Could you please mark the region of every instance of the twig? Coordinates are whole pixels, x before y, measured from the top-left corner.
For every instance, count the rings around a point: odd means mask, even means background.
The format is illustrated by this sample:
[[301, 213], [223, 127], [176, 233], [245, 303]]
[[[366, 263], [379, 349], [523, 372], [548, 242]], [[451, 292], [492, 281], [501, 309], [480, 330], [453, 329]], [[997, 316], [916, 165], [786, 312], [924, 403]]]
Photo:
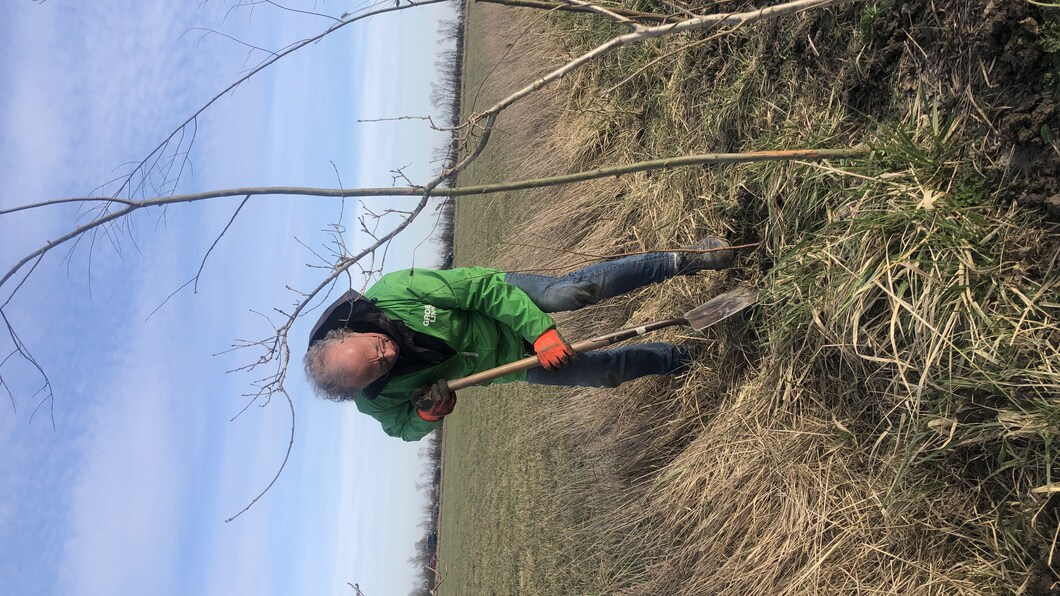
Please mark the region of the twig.
[[707, 15], [689, 19], [676, 23], [641, 28], [635, 31], [612, 39], [572, 60], [498, 102], [493, 106], [486, 110], [485, 114], [498, 114], [507, 107], [591, 61], [622, 47], [658, 37], [720, 25], [738, 25], [792, 14], [806, 10], [827, 7], [844, 3], [854, 2], [859, 0], [796, 0], [794, 1], [749, 12], [724, 15]]
[[690, 17], [696, 17], [700, 15], [686, 8], [675, 3], [664, 0], [659, 0], [661, 4], [670, 8], [678, 11]]
[[148, 320], [157, 312], [174, 296], [190, 284], [194, 283], [193, 293], [197, 293], [197, 285], [208, 257], [232, 224], [242, 208], [248, 201], [251, 196], [247, 195], [237, 208], [224, 228], [215, 239], [204, 255], [201, 261], [200, 266], [195, 276], [183, 284], [175, 290], [144, 319]]
[[632, 20], [605, 7], [589, 3], [582, 0], [560, 0], [562, 3], [581, 8], [586, 11], [605, 16], [612, 19], [617, 22], [631, 27], [635, 32], [643, 27]]
[[130, 185], [136, 176], [140, 176], [140, 182], [136, 187], [137, 191], [145, 182], [148, 171], [144, 169], [151, 160], [159, 157], [172, 140], [218, 100], [255, 75], [285, 57], [305, 47], [313, 44], [341, 28], [369, 17], [423, 5], [438, 3], [445, 0], [423, 0], [414, 4], [382, 8], [354, 16], [350, 15], [316, 35], [297, 42], [272, 55], [212, 97], [175, 129], [141, 161], [125, 179], [114, 195], [118, 196], [127, 190], [131, 190]]
[[264, 494], [268, 492], [275, 483], [285, 467], [292, 451], [295, 432], [295, 410], [293, 406], [293, 402], [286, 390], [282, 388], [278, 390], [284, 395], [288, 404], [291, 418], [291, 426], [288, 446], [282, 462], [273, 478], [263, 490], [256, 496], [241, 510], [231, 517], [226, 519], [224, 523], [229, 523], [240, 516], [252, 507]]
[[283, 6], [272, 0], [256, 0], [249, 2], [241, 2], [231, 7], [226, 14], [225, 18], [235, 10], [240, 8], [251, 7], [251, 9], [258, 4], [268, 4], [285, 11], [319, 17], [332, 20], [332, 21], [341, 22], [341, 19], [326, 14]]
[[[511, 6], [533, 8], [544, 10], [558, 10], [570, 12], [590, 12], [584, 6], [537, 0], [475, 0], [479, 2], [485, 2]], [[621, 7], [608, 7], [608, 10], [616, 14], [646, 22], [664, 23], [681, 21], [681, 17], [677, 15], [669, 15], [639, 11]]]
[[644, 65], [628, 76], [605, 91], [602, 95], [607, 95], [613, 92], [620, 87], [638, 76], [649, 68], [661, 61], [675, 54], [692, 49], [705, 44], [718, 38], [735, 32], [743, 27], [747, 23], [742, 23], [732, 28], [720, 31], [708, 37], [690, 43], [659, 56]]

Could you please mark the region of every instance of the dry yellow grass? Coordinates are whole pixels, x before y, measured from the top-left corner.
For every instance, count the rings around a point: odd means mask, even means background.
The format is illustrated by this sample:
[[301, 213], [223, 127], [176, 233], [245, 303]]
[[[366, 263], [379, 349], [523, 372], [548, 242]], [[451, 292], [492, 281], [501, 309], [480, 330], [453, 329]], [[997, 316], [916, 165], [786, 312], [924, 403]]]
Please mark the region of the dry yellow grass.
[[[757, 27], [667, 58], [611, 90], [639, 66], [692, 40], [670, 40], [627, 51], [551, 90], [546, 123], [535, 110], [506, 177], [518, 178], [695, 151], [874, 144], [876, 157], [860, 163], [758, 165], [643, 174], [509, 197], [537, 214], [495, 250], [493, 264], [512, 270], [565, 271], [601, 256], [678, 247], [707, 232], [758, 245], [727, 272], [677, 279], [558, 319], [569, 335], [580, 336], [681, 313], [738, 280], [758, 284], [766, 293], [759, 309], [697, 336], [670, 330], [661, 337], [700, 346], [701, 361], [685, 379], [637, 381], [617, 391], [570, 391], [558, 399], [516, 402], [534, 410], [514, 443], [570, 446], [551, 498], [578, 515], [550, 521], [571, 524], [553, 547], [566, 563], [561, 584], [581, 594], [931, 594], [1044, 593], [1060, 579], [1055, 441], [1060, 435], [1060, 242], [1055, 224], [1004, 195], [1013, 189], [982, 173], [1006, 141], [982, 125], [981, 112], [993, 109], [968, 65], [978, 56], [971, 45], [956, 48], [951, 59], [923, 62], [915, 44], [895, 56], [888, 72], [902, 88], [875, 90], [876, 118], [856, 112], [840, 90], [879, 62], [865, 34], [897, 8], [886, 2], [804, 17], [777, 26]], [[566, 17], [549, 23], [512, 19], [509, 36], [529, 26], [537, 53], [530, 62], [511, 61], [509, 77], [528, 76], [600, 34], [592, 19]], [[967, 2], [944, 2], [962, 35], [980, 32]], [[949, 88], [963, 85], [969, 94], [949, 102]], [[530, 582], [519, 593], [547, 593]]]

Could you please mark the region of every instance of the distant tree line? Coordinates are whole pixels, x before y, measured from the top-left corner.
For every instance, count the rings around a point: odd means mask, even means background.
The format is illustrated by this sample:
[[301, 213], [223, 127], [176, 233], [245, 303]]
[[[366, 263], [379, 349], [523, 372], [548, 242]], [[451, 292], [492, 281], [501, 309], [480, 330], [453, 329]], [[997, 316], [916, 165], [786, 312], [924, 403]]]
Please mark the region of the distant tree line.
[[[436, 161], [442, 164], [443, 170], [448, 169], [455, 165], [458, 153], [459, 137], [456, 128], [461, 120], [464, 49], [465, 35], [465, 7], [461, 0], [452, 0], [457, 7], [454, 19], [440, 21], [438, 28], [442, 47], [435, 62], [437, 77], [431, 85], [430, 101], [441, 117], [440, 127], [452, 129], [449, 143], [436, 149], [434, 157]], [[455, 173], [442, 183], [446, 186], [452, 186], [455, 182]]]
[[436, 581], [437, 553], [439, 530], [439, 519], [442, 481], [442, 443], [443, 429], [439, 429], [425, 438], [422, 453], [425, 464], [421, 477], [422, 481], [416, 486], [428, 496], [422, 512], [422, 518], [419, 526], [424, 529], [424, 534], [415, 544], [415, 553], [410, 559], [416, 570], [414, 577], [415, 585], [409, 596], [431, 596]]
[[444, 269], [450, 269], [453, 265], [454, 236], [455, 232], [455, 199], [451, 198], [446, 198], [438, 207], [440, 211], [438, 223], [438, 229], [436, 233], [436, 237], [440, 245], [440, 250], [441, 260], [439, 268]]
[[[452, 0], [456, 7], [454, 19], [441, 21], [438, 28], [443, 46], [435, 63], [437, 78], [431, 85], [431, 103], [441, 116], [440, 127], [453, 129], [448, 144], [436, 148], [434, 157], [444, 171], [456, 164], [459, 142], [457, 128], [461, 118], [465, 23], [466, 5], [460, 0]], [[442, 441], [444, 429], [439, 429], [425, 438], [422, 453], [425, 463], [420, 483], [416, 484], [427, 496], [419, 525], [425, 532], [414, 545], [415, 553], [410, 559], [415, 569], [414, 584], [409, 596], [431, 596], [436, 585], [437, 555], [442, 478]], [[441, 259], [439, 267], [445, 269], [452, 267], [455, 229], [455, 199], [446, 197], [439, 205], [439, 228], [435, 235], [439, 242]], [[447, 186], [455, 185], [455, 175], [442, 182]]]
[[[442, 119], [435, 124], [440, 128], [450, 130], [449, 142], [436, 148], [433, 157], [443, 171], [450, 169], [456, 164], [459, 152], [459, 132], [456, 128], [461, 121], [466, 5], [460, 0], [451, 0], [456, 9], [454, 18], [441, 20], [438, 27], [441, 47], [435, 63], [436, 80], [432, 82], [430, 100]], [[455, 200], [447, 197], [439, 206], [440, 213], [438, 237], [441, 257], [440, 268], [445, 269], [452, 268], [455, 225]], [[444, 179], [443, 186], [455, 185], [455, 174]]]

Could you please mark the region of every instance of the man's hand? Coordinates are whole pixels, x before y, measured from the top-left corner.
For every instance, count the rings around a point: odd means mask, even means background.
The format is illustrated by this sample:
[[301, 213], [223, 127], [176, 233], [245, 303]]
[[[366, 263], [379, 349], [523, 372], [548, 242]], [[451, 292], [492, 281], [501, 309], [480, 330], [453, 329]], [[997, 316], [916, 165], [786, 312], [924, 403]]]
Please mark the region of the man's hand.
[[437, 421], [454, 411], [456, 400], [456, 393], [450, 390], [446, 381], [442, 379], [431, 385], [417, 390], [412, 395], [412, 401], [419, 417], [427, 421]]
[[534, 343], [534, 348], [538, 361], [546, 371], [553, 371], [572, 362], [576, 355], [569, 343], [565, 341], [554, 327], [541, 335]]

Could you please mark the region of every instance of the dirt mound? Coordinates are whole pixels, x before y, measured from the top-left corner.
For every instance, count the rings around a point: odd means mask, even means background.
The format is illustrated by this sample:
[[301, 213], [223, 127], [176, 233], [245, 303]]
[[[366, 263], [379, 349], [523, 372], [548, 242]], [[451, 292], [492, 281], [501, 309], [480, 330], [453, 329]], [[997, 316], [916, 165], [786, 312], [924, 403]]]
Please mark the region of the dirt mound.
[[948, 112], [960, 104], [968, 104], [982, 129], [983, 143], [971, 148], [992, 186], [1001, 190], [1003, 198], [1036, 209], [1048, 209], [1053, 219], [1060, 219], [1060, 152], [1058, 146], [1060, 127], [1060, 10], [1040, 7], [1024, 2], [967, 1], [941, 2], [917, 0], [863, 14], [860, 27], [869, 40], [862, 58], [854, 68], [844, 95], [850, 109], [875, 119], [886, 119], [899, 104], [894, 95], [909, 97], [920, 90], [929, 90], [929, 99]]

